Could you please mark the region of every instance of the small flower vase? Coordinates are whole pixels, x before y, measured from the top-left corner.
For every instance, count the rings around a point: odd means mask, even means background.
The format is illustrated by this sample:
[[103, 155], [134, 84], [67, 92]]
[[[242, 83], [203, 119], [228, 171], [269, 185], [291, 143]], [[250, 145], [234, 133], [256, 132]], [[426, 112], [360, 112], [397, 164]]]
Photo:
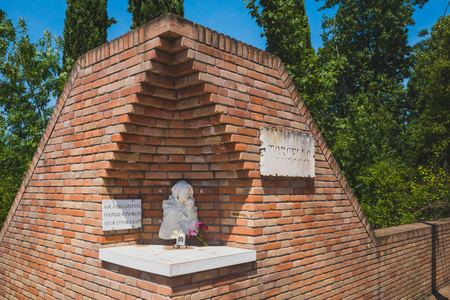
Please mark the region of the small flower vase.
[[174, 239], [175, 239], [176, 243], [175, 242], [174, 248], [180, 249], [181, 248], [186, 248], [186, 236], [182, 230], [175, 230], [171, 236], [170, 237]]
[[176, 242], [174, 246], [174, 247], [178, 249], [183, 248], [187, 247], [186, 246], [186, 236], [183, 234], [181, 234], [177, 236], [175, 240], [176, 240]]

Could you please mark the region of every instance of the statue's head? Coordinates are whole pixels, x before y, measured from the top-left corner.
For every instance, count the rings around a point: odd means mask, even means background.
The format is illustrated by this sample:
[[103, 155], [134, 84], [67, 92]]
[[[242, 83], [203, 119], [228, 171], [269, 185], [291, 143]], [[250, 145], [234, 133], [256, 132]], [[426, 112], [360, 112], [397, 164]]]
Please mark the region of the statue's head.
[[179, 182], [175, 184], [172, 188], [172, 194], [174, 198], [178, 200], [181, 204], [185, 205], [189, 199], [193, 197], [193, 189], [191, 185], [190, 185], [185, 181], [179, 181]]

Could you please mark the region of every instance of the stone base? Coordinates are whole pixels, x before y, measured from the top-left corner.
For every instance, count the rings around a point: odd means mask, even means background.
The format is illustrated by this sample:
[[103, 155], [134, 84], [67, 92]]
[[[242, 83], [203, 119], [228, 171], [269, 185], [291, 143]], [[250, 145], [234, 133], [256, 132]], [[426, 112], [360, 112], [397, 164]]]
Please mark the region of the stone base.
[[141, 246], [126, 246], [100, 249], [100, 259], [104, 261], [134, 269], [168, 277], [172, 277], [214, 269], [256, 261], [256, 251], [252, 250], [222, 246], [198, 247], [193, 247], [189, 246], [184, 249], [176, 249], [172, 246], [152, 245], [145, 245]]

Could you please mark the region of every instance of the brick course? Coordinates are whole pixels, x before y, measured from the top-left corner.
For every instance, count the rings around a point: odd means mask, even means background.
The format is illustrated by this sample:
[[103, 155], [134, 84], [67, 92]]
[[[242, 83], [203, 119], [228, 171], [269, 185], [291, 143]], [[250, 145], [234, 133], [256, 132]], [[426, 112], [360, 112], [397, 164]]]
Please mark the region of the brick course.
[[[7, 299], [199, 299], [419, 299], [435, 288], [449, 283], [450, 256], [446, 247], [450, 242], [450, 221], [421, 223], [374, 231], [368, 221], [282, 63], [279, 58], [181, 18], [168, 14], [85, 54], [78, 59], [51, 118], [0, 235], [0, 296]], [[257, 262], [172, 278], [147, 273], [100, 261], [97, 254], [100, 248], [124, 245], [164, 243], [157, 236], [162, 216], [162, 200], [166, 199], [172, 185], [183, 178], [194, 187], [200, 220], [211, 228], [206, 235], [209, 245], [225, 245], [257, 250]], [[259, 129], [262, 125], [315, 135], [315, 179], [262, 177], [259, 172]], [[143, 216], [141, 229], [102, 232], [101, 223], [101, 199], [142, 199]]]

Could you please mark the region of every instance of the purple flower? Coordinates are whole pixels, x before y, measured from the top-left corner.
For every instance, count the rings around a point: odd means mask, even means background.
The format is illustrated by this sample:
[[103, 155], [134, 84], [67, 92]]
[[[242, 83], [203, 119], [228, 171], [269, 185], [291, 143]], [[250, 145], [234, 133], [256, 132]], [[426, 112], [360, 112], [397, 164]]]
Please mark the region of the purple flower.
[[207, 242], [205, 240], [205, 236], [204, 238], [203, 234], [207, 229], [208, 231], [208, 226], [207, 226], [203, 224], [199, 221], [195, 223], [195, 228], [197, 229], [190, 229], [187, 235], [187, 237], [194, 237], [198, 239], [202, 244], [204, 246], [208, 246]]

